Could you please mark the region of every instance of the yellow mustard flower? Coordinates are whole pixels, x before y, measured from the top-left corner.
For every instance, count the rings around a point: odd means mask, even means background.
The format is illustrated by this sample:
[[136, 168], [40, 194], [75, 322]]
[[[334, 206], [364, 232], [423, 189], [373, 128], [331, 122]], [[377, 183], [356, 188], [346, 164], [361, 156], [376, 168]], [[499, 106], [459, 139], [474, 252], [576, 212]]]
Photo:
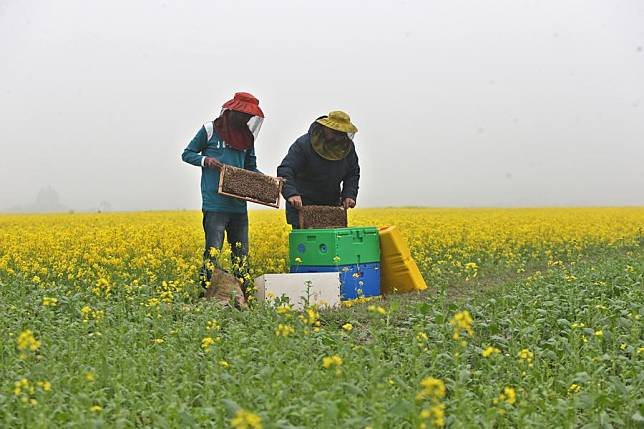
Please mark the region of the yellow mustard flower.
[[421, 421], [420, 428], [423, 429], [427, 427], [425, 421], [429, 421], [432, 427], [445, 427], [445, 403], [438, 403], [430, 407], [422, 410], [419, 416]]
[[286, 324], [282, 324], [280, 323], [276, 329], [275, 334], [277, 336], [287, 337], [293, 334], [294, 334], [295, 330], [293, 326]]
[[444, 397], [446, 392], [445, 384], [442, 380], [432, 377], [426, 377], [420, 381], [421, 391], [417, 394], [416, 399], [418, 400], [422, 400], [426, 398], [431, 398], [437, 400]]
[[57, 298], [49, 297], [43, 297], [42, 304], [44, 306], [52, 306], [52, 307], [57, 305], [58, 300]]
[[520, 361], [525, 362], [527, 362], [531, 367], [534, 358], [534, 354], [529, 349], [525, 348], [518, 353], [518, 357]]
[[236, 413], [230, 423], [234, 429], [263, 429], [260, 416], [256, 414], [246, 410], [240, 409]]
[[210, 337], [205, 337], [202, 339], [201, 346], [201, 347], [204, 351], [209, 352], [210, 348], [216, 342]]
[[34, 352], [38, 350], [41, 346], [41, 342], [34, 337], [33, 331], [28, 329], [22, 332], [21, 332], [17, 339], [17, 347], [20, 353], [21, 360], [27, 358], [27, 352]]
[[485, 358], [487, 358], [494, 354], [498, 354], [501, 352], [498, 348], [490, 346], [489, 346], [481, 352], [481, 355]]
[[514, 388], [508, 386], [507, 385], [499, 395], [498, 398], [493, 401], [494, 404], [506, 403], [510, 405], [513, 405], [516, 401], [516, 392]]

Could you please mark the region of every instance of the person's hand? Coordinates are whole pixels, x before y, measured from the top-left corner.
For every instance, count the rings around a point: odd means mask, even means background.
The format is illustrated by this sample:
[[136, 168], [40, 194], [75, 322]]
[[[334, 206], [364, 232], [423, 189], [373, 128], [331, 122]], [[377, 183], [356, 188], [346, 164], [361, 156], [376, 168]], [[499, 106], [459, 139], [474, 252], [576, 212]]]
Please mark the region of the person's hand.
[[204, 166], [207, 168], [218, 169], [222, 169], [220, 168], [224, 166], [223, 165], [220, 161], [215, 158], [211, 157], [206, 157], [204, 162]]
[[301, 197], [302, 196], [296, 195], [288, 198], [288, 202], [292, 205], [297, 208], [301, 208], [303, 205]]
[[346, 197], [348, 198], [344, 198], [342, 204], [345, 209], [354, 208], [356, 205], [356, 201], [352, 198]]

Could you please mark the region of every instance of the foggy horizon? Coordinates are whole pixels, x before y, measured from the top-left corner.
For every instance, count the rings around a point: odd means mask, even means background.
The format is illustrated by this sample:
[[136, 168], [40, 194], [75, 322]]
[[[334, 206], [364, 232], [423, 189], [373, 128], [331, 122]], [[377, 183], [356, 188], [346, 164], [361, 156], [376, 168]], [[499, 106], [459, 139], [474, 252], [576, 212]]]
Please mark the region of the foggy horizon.
[[[367, 4], [334, 0], [321, 4], [293, 1], [205, 2], [147, 2], [0, 1], [0, 50], [4, 59], [0, 74], [0, 211], [36, 211], [45, 206], [60, 211], [200, 210], [199, 168], [183, 163], [180, 155], [203, 123], [218, 116], [222, 104], [240, 90], [257, 95], [266, 118], [255, 146], [259, 170], [272, 176], [290, 146], [317, 117], [333, 110], [345, 110], [359, 129], [355, 141], [362, 171], [358, 207], [513, 207], [644, 206], [644, 3], [632, 0], [610, 3], [599, 1], [375, 1]], [[251, 203], [248, 210], [264, 209]]]

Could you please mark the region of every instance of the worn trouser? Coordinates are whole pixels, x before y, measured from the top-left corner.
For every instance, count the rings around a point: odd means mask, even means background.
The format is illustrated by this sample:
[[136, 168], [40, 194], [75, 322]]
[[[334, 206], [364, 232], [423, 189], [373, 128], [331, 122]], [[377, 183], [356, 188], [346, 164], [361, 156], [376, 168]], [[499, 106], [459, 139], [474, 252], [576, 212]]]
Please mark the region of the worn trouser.
[[231, 248], [231, 257], [233, 265], [233, 274], [242, 278], [248, 264], [247, 258], [248, 254], [248, 217], [247, 213], [231, 213], [223, 212], [203, 211], [203, 220], [202, 222], [205, 235], [205, 248], [203, 256], [204, 262], [203, 274], [206, 280], [210, 280], [211, 274], [205, 264], [209, 261], [216, 266], [220, 267], [218, 260], [218, 252], [213, 257], [210, 250], [213, 248], [220, 252], [223, 246], [224, 233]]

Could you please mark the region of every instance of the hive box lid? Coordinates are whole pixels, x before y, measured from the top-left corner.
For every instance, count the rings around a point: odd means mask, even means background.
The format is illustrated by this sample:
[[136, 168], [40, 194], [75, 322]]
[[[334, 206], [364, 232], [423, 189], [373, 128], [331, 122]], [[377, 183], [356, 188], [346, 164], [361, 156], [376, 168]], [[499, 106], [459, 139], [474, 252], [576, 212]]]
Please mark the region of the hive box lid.
[[326, 272], [322, 273], [299, 273], [277, 274], [265, 274], [255, 279], [255, 284], [256, 294], [258, 301], [271, 301], [272, 299], [284, 296], [289, 298], [289, 302], [294, 308], [302, 309], [307, 301], [311, 305], [316, 304], [320, 306], [327, 306], [331, 307], [341, 305], [340, 293], [341, 286], [340, 277], [338, 272]]

